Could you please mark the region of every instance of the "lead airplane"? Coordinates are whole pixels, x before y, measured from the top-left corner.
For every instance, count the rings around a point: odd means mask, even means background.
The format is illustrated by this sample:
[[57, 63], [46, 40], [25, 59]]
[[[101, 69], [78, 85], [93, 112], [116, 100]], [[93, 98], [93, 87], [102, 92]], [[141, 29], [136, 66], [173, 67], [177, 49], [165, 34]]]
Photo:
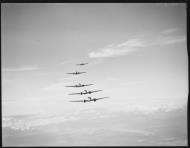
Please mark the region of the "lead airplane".
[[75, 75], [85, 73], [87, 72], [77, 72], [77, 71], [73, 73], [65, 73], [68, 74], [77, 74]]
[[70, 101], [68, 102], [85, 102], [83, 103], [88, 102], [94, 101], [94, 102], [101, 99], [109, 98], [109, 97], [95, 98], [88, 97], [88, 101], [87, 99], [82, 100]]
[[75, 65], [83, 66], [89, 63], [79, 63], [81, 64], [77, 64]]
[[81, 87], [93, 85], [95, 84], [83, 84], [79, 83], [78, 85], [68, 86], [64, 86], [67, 87]]
[[90, 91], [84, 90], [84, 92], [76, 93], [72, 93], [68, 95], [79, 95], [77, 94], [81, 95], [86, 94], [90, 94], [96, 92], [102, 91], [103, 90]]

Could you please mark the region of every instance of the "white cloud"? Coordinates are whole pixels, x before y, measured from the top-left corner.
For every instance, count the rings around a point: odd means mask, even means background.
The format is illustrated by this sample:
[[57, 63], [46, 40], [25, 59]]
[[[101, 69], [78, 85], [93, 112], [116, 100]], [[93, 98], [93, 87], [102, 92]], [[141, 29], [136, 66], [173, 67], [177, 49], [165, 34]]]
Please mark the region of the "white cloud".
[[131, 129], [123, 129], [123, 131], [130, 133], [139, 134], [143, 134], [141, 135], [148, 136], [153, 135], [153, 132], [145, 131], [145, 130]]
[[[3, 116], [2, 121], [2, 127], [9, 127], [16, 130], [28, 130], [35, 127], [40, 126], [59, 123], [70, 121], [81, 121], [81, 120], [85, 121], [86, 119], [91, 120], [96, 120], [108, 118], [113, 117], [116, 115], [120, 114], [121, 110], [116, 111], [111, 109], [115, 107], [114, 106], [110, 106], [108, 105], [109, 110], [105, 110], [102, 108], [94, 108], [90, 107], [89, 108], [90, 104], [72, 104], [72, 106], [68, 106], [68, 110], [64, 107], [63, 109], [62, 104], [63, 103], [54, 104], [52, 101], [49, 105], [48, 111], [54, 107], [52, 106], [56, 106], [56, 109], [61, 107], [61, 112], [57, 112], [58, 110], [54, 112], [48, 112], [36, 113], [32, 115], [16, 116]], [[124, 105], [126, 110], [122, 110], [129, 115], [139, 113], [143, 116], [147, 114], [151, 114], [155, 113], [173, 111], [180, 109], [180, 110], [184, 109], [184, 106], [178, 107], [180, 106], [168, 106], [168, 105], [163, 108], [162, 106], [151, 105], [145, 106], [134, 105], [128, 104], [130, 105]], [[117, 132], [120, 128], [122, 132], [134, 133], [143, 135], [147, 136], [152, 135], [152, 133], [148, 131], [139, 129], [129, 129], [125, 127], [121, 127], [121, 128], [117, 127]], [[43, 101], [43, 105], [39, 105], [42, 107], [45, 104]], [[111, 130], [115, 130], [114, 126]], [[83, 105], [81, 106], [79, 108], [79, 105]], [[118, 106], [122, 107], [121, 105]], [[33, 108], [34, 110], [34, 107], [30, 107]], [[115, 106], [117, 105], [116, 103]]]
[[164, 30], [160, 33], [164, 34], [168, 34], [173, 33], [177, 31], [177, 28], [171, 28]]
[[144, 45], [143, 41], [139, 39], [132, 39], [127, 41], [123, 43], [121, 43], [116, 45], [112, 44], [98, 50], [99, 51], [94, 51], [89, 53], [89, 57], [94, 58], [113, 57], [116, 56], [122, 56], [128, 54], [130, 52], [132, 52], [136, 50], [136, 48], [141, 47], [145, 46]]
[[[4, 117], [2, 123], [2, 127], [9, 127], [16, 130], [20, 130], [19, 129], [23, 131], [24, 130], [28, 130], [34, 127], [44, 125], [53, 124], [63, 122], [67, 120], [68, 120], [68, 117], [58, 116], [29, 116], [27, 117], [18, 119], [13, 117]], [[74, 118], [70, 119], [70, 117], [69, 120], [75, 120]]]
[[159, 33], [155, 36], [156, 35], [151, 35], [141, 38], [133, 38], [128, 40], [128, 41], [118, 44], [114, 45], [115, 44], [108, 45], [104, 47], [91, 52], [87, 55], [91, 58], [103, 58], [114, 57], [123, 56], [128, 54], [132, 52], [138, 51], [140, 49], [144, 47], [157, 46], [170, 45], [178, 43], [185, 42], [186, 40], [186, 36], [184, 35], [173, 35], [171, 34], [177, 31], [177, 28], [170, 28]]
[[184, 36], [179, 36], [171, 37], [173, 36], [170, 36], [166, 37], [160, 37], [156, 43], [155, 41], [155, 45], [169, 45], [178, 43], [185, 42], [186, 41], [186, 37]]
[[22, 66], [24, 67], [12, 68], [2, 68], [2, 72], [15, 72], [28, 71], [38, 70], [40, 68], [37, 66]]

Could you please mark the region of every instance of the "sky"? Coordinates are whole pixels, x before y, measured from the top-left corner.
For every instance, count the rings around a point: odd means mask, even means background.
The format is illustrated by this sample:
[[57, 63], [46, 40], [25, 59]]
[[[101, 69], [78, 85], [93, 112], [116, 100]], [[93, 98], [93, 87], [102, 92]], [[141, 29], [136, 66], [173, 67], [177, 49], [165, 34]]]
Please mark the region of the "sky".
[[[79, 114], [88, 110], [92, 110], [98, 113], [100, 109], [108, 110], [112, 113], [132, 111], [142, 111], [146, 113], [161, 109], [169, 111], [179, 108], [187, 104], [188, 92], [188, 61], [186, 44], [186, 5], [183, 3], [153, 3], [147, 4], [139, 3], [111, 3], [107, 4], [67, 3], [32, 3], [28, 4], [24, 3], [5, 3], [1, 5], [1, 43], [2, 48], [1, 52], [2, 90], [2, 117], [38, 115], [48, 116], [48, 121], [53, 121], [49, 116], [54, 115], [68, 114], [77, 112]], [[94, 97], [109, 97], [108, 99], [100, 100], [96, 102], [82, 103], [71, 103], [70, 100], [83, 100], [89, 96]], [[103, 90], [103, 91], [87, 95], [67, 95], [70, 93], [80, 92], [84, 90]], [[86, 84], [92, 83], [94, 85], [83, 88], [67, 88], [66, 85], [75, 85], [79, 83]], [[67, 72], [84, 71], [88, 73], [78, 75], [68, 75]], [[76, 63], [89, 62], [84, 66], [77, 66]], [[15, 127], [14, 123], [11, 122], [11, 126]]]

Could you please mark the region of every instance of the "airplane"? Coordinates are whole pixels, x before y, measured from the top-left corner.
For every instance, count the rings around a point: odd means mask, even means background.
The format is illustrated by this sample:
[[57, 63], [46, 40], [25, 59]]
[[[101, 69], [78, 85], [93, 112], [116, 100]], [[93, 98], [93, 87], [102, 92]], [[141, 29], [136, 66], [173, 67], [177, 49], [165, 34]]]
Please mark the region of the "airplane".
[[95, 84], [83, 84], [79, 83], [78, 85], [68, 86], [64, 86], [67, 87], [81, 87], [93, 85]]
[[89, 63], [82, 63], [78, 64], [75, 64], [81, 66], [88, 64]]
[[87, 102], [90, 102], [90, 100], [84, 100], [86, 99], [82, 100], [70, 101], [68, 102], [85, 102], [83, 103]]
[[68, 95], [77, 95], [77, 94], [81, 95], [86, 94], [90, 94], [96, 92], [102, 91], [103, 90], [90, 91], [84, 90], [84, 92], [76, 93], [72, 93]]
[[77, 74], [75, 75], [85, 73], [87, 72], [77, 72], [77, 71], [73, 73], [65, 73], [68, 74]]
[[83, 103], [88, 102], [94, 101], [94, 102], [101, 99], [109, 98], [109, 97], [95, 98], [88, 97], [89, 100], [83, 99], [85, 100], [81, 100], [71, 101], [68, 102], [85, 102]]
[[101, 99], [110, 98], [108, 97], [96, 98], [94, 98], [88, 97], [89, 101], [94, 101], [94, 102]]

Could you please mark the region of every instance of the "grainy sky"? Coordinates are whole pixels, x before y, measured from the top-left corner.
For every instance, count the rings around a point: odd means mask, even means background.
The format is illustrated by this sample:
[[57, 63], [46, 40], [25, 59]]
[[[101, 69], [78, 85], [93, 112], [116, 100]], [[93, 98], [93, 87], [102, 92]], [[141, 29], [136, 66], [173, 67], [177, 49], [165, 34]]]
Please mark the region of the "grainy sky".
[[[78, 99], [85, 99], [86, 96], [68, 96], [67, 94], [71, 92], [79, 92], [85, 89], [73, 89], [63, 87], [66, 85], [72, 85], [78, 83], [92, 83], [96, 85], [85, 88], [89, 90], [98, 89], [103, 89], [104, 91], [93, 94], [94, 97], [100, 97], [109, 96], [110, 100], [101, 100], [101, 105], [109, 104], [119, 109], [120, 108], [119, 101], [124, 107], [132, 101], [134, 104], [151, 103], [183, 103], [187, 101], [188, 90], [187, 77], [187, 62], [186, 35], [186, 9], [185, 4], [85, 4], [19, 4], [2, 4], [2, 87], [3, 115], [14, 113], [38, 112], [39, 111], [46, 112], [44, 105], [51, 105], [51, 108], [60, 108], [56, 105], [63, 107], [72, 105], [67, 100]], [[66, 72], [73, 72], [77, 70], [80, 71], [86, 71], [87, 74], [76, 76], [65, 75]], [[81, 62], [89, 62], [89, 65], [81, 67], [74, 65]], [[33, 103], [38, 108], [35, 110], [31, 110]], [[51, 103], [55, 103], [54, 107]]]
[[[43, 145], [49, 140], [48, 145], [89, 145], [97, 145], [99, 140], [101, 146], [101, 135], [107, 134], [108, 138], [108, 145], [120, 144], [127, 145], [136, 145], [140, 144], [149, 145], [183, 145], [186, 143], [185, 128], [185, 112], [178, 111], [174, 111], [187, 103], [188, 91], [188, 61], [186, 43], [186, 5], [182, 3], [165, 3], [139, 4], [135, 3], [83, 4], [72, 4], [68, 3], [62, 4], [35, 3], [27, 4], [21, 3], [13, 4], [9, 3], [1, 5], [1, 14], [2, 72], [2, 104], [3, 126], [5, 129], [3, 136], [4, 145]], [[100, 100], [96, 102], [84, 103], [71, 103], [70, 100], [78, 100], [85, 99], [89, 96], [94, 97], [111, 97], [108, 99]], [[103, 91], [88, 95], [83, 95], [69, 96], [68, 93], [80, 92], [85, 89], [90, 90], [102, 89]], [[79, 83], [85, 84], [93, 83], [94, 85], [83, 88], [66, 88], [65, 85], [74, 85]], [[136, 111], [147, 114], [156, 110], [160, 110], [155, 114], [143, 117], [135, 115]], [[85, 71], [88, 73], [76, 76], [65, 74], [66, 72]], [[5, 127], [10, 127], [17, 136], [10, 138], [9, 133]], [[77, 66], [76, 63], [86, 62], [90, 63], [85, 66]], [[61, 122], [72, 122], [71, 126], [66, 126]], [[128, 135], [120, 136], [115, 133], [126, 132]], [[91, 130], [94, 138], [90, 140], [88, 135]], [[75, 124], [81, 125], [81, 130], [75, 128]], [[144, 139], [138, 139], [139, 134], [144, 135]], [[82, 140], [82, 136], [86, 131], [87, 137]], [[37, 129], [38, 137], [36, 134], [31, 128]], [[164, 112], [162, 115], [162, 109], [173, 112]], [[93, 120], [102, 122], [101, 126]], [[131, 133], [136, 134], [137, 137], [130, 136]], [[123, 142], [119, 141], [119, 137], [123, 137]], [[32, 136], [27, 140], [27, 134]], [[61, 123], [56, 127], [54, 123]], [[98, 129], [104, 133], [97, 133]], [[25, 131], [21, 134], [18, 130]], [[66, 132], [69, 135], [61, 135]], [[116, 139], [115, 143], [111, 139]], [[175, 121], [181, 121], [179, 124]], [[161, 131], [159, 133], [153, 130]], [[150, 135], [149, 139], [145, 137]], [[104, 140], [103, 144], [107, 144]], [[89, 119], [86, 124], [86, 119]]]

